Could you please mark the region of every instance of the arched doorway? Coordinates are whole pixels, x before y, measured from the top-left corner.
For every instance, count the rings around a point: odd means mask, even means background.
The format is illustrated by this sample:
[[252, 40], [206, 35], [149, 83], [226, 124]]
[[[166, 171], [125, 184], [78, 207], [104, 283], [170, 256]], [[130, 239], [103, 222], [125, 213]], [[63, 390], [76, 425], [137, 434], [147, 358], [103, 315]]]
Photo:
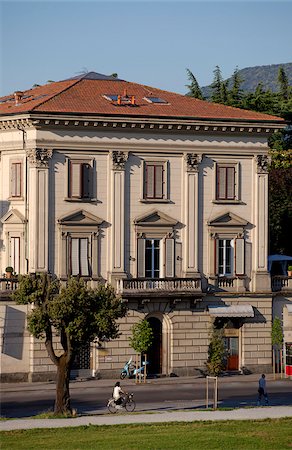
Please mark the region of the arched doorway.
[[149, 317], [147, 320], [151, 327], [154, 335], [153, 343], [147, 352], [147, 357], [149, 364], [147, 370], [149, 374], [162, 374], [162, 322], [158, 318], [154, 317]]

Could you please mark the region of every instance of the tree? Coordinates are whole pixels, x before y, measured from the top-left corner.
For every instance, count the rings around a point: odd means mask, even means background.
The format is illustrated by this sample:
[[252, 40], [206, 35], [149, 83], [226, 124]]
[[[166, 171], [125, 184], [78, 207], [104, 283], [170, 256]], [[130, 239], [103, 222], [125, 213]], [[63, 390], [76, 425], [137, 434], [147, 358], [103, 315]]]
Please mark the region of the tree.
[[216, 328], [214, 323], [213, 323], [210, 335], [210, 341], [208, 351], [208, 359], [206, 363], [206, 366], [209, 373], [214, 376], [218, 376], [224, 369], [225, 348], [224, 345], [224, 328]]
[[186, 71], [187, 71], [188, 79], [190, 82], [190, 84], [185, 86], [189, 89], [189, 92], [186, 94], [191, 97], [196, 98], [203, 100], [204, 99], [202, 93], [202, 92], [196, 79], [192, 72], [187, 68]]
[[231, 84], [232, 86], [230, 91], [229, 92], [229, 104], [232, 106], [240, 107], [243, 96], [243, 92], [240, 87], [243, 81], [244, 81], [240, 76], [238, 67], [236, 67], [232, 76], [231, 80]]
[[212, 92], [211, 101], [214, 102], [218, 103], [222, 103], [222, 86], [223, 80], [220, 68], [217, 64], [213, 72], [214, 76], [214, 77], [213, 81], [211, 85]]
[[[141, 355], [142, 353], [146, 353], [151, 346], [153, 342], [153, 337], [154, 337], [152, 329], [149, 323], [145, 318], [132, 327], [132, 335], [129, 339], [130, 341], [130, 345], [135, 351]], [[144, 370], [146, 370], [146, 366], [145, 368]]]
[[[279, 367], [280, 369], [279, 371], [282, 372], [281, 357], [281, 353], [283, 342], [283, 333], [280, 318], [276, 316], [273, 321], [271, 334], [272, 344], [274, 348], [274, 368]], [[277, 369], [275, 370], [278, 371]]]
[[[49, 356], [57, 368], [56, 395], [54, 413], [71, 413], [70, 395], [69, 390], [70, 370], [76, 354], [81, 347], [97, 338], [100, 340], [117, 338], [119, 334], [116, 320], [124, 316], [126, 312], [124, 304], [116, 296], [112, 287], [101, 285], [94, 289], [87, 288], [83, 280], [76, 278], [70, 278], [65, 287], [60, 287], [59, 279], [53, 279], [48, 273], [20, 276], [18, 288], [11, 297], [19, 304], [32, 304], [32, 309], [28, 317], [28, 329], [35, 338], [45, 338], [45, 345]], [[53, 343], [53, 334], [55, 330], [63, 351], [62, 355], [57, 355]]]
[[283, 67], [280, 67], [278, 71], [278, 74], [277, 81], [279, 85], [279, 95], [281, 100], [287, 101], [289, 97], [289, 85], [288, 78]]

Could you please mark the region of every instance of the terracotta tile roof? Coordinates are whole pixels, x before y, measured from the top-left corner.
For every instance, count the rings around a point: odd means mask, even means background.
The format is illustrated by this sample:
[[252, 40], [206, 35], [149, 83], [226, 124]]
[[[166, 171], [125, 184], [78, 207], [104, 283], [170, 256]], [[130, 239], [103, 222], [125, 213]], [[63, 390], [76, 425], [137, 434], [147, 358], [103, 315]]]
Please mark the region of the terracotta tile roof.
[[[25, 91], [19, 103], [15, 104], [14, 94], [0, 98], [0, 115], [5, 115], [25, 113], [45, 113], [78, 114], [118, 116], [176, 118], [255, 121], [261, 121], [284, 122], [278, 117], [200, 100], [174, 93], [139, 84], [101, 75], [92, 72], [86, 75], [58, 82], [54, 82]], [[122, 100], [119, 106], [116, 101], [108, 101], [103, 95], [114, 95], [123, 97], [126, 93], [128, 100]], [[146, 100], [145, 97], [158, 97], [168, 103], [152, 103]], [[131, 96], [135, 97], [135, 105], [131, 104]]]

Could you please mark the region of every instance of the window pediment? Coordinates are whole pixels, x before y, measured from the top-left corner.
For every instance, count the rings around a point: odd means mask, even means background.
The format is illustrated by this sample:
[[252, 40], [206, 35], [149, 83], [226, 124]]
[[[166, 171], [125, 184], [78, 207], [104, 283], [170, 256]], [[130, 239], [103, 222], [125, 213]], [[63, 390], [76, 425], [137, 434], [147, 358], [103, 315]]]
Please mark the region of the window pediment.
[[209, 221], [208, 220], [208, 225], [212, 227], [242, 227], [242, 228], [247, 226], [248, 222], [244, 219], [230, 212], [228, 212], [215, 218]]
[[134, 221], [135, 225], [141, 226], [156, 226], [173, 227], [177, 225], [178, 221], [169, 216], [168, 215], [157, 210], [153, 210], [146, 215], [141, 216], [135, 219]]
[[1, 222], [4, 224], [22, 224], [26, 223], [26, 220], [24, 216], [16, 209], [11, 209], [1, 218]]
[[78, 210], [68, 215], [61, 217], [58, 221], [59, 225], [64, 225], [71, 226], [78, 225], [91, 226], [89, 225], [96, 226], [101, 225], [104, 221], [100, 218], [84, 210]]

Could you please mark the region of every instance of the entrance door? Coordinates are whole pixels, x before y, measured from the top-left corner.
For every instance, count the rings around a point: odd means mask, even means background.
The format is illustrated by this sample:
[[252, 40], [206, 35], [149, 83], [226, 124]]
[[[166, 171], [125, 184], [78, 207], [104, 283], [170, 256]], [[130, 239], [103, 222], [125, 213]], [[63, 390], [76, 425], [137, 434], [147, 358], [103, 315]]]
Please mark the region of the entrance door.
[[231, 371], [232, 370], [238, 370], [239, 368], [239, 341], [238, 337], [226, 337], [224, 338], [226, 353], [227, 351], [227, 365], [226, 369]]
[[147, 357], [149, 364], [146, 371], [150, 374], [160, 374], [162, 371], [162, 324], [160, 320], [156, 318], [152, 317], [147, 319], [153, 331], [154, 337], [152, 345], [147, 352]]

